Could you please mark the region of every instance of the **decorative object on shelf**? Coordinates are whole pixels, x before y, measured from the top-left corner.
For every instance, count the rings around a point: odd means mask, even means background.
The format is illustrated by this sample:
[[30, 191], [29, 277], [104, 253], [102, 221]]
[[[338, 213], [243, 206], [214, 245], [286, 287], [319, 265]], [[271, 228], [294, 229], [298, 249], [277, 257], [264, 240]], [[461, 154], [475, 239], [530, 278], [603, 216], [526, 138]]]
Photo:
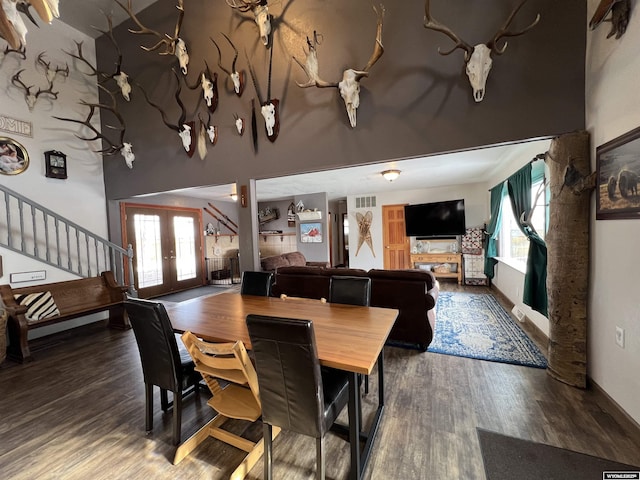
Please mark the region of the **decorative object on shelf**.
[[356, 257], [365, 241], [370, 248], [374, 258], [376, 257], [375, 252], [373, 247], [372, 236], [370, 230], [373, 218], [372, 211], [367, 211], [364, 215], [359, 212], [355, 213], [358, 226], [358, 244], [355, 255]]
[[45, 158], [45, 163], [46, 177], [60, 179], [67, 179], [67, 164], [66, 155], [60, 151], [52, 150], [44, 152]]
[[382, 177], [390, 183], [397, 179], [400, 175], [401, 171], [397, 169], [390, 169], [381, 172]]
[[338, 88], [345, 104], [351, 127], [355, 129], [357, 121], [356, 116], [360, 101], [359, 95], [360, 89], [360, 82], [363, 77], [368, 77], [369, 71], [373, 66], [377, 62], [384, 52], [382, 41], [382, 34], [383, 22], [385, 7], [381, 4], [379, 9], [374, 6], [373, 8], [377, 16], [377, 27], [374, 51], [365, 67], [361, 70], [348, 69], [343, 72], [343, 79], [339, 82], [328, 82], [320, 79], [316, 47], [319, 43], [318, 39], [319, 35], [314, 31], [312, 42], [307, 36], [307, 41], [308, 51], [304, 65], [294, 56], [293, 58], [308, 76], [307, 82], [301, 84], [296, 82], [299, 87], [304, 88], [315, 86], [321, 88], [334, 87]]
[[271, 97], [272, 60], [273, 54], [273, 48], [270, 48], [269, 65], [267, 87], [266, 98], [262, 98], [255, 74], [247, 56], [247, 62], [249, 66], [249, 70], [256, 93], [261, 106], [261, 113], [265, 121], [265, 127], [268, 139], [273, 142], [277, 139], [279, 132], [280, 125], [279, 106], [279, 100]]
[[[117, 109], [117, 102], [114, 94], [101, 84], [98, 84], [98, 88], [105, 92], [111, 99], [110, 105], [98, 103], [91, 103], [81, 100], [79, 104], [89, 107], [89, 111], [85, 120], [80, 120], [54, 116], [57, 120], [72, 122], [84, 125], [92, 131], [96, 136], [88, 138], [76, 136], [82, 140], [91, 141], [102, 139], [109, 145], [102, 149], [96, 151], [108, 157], [117, 153], [121, 154], [125, 160], [127, 167], [132, 169], [135, 158], [132, 148], [132, 144], [124, 141], [126, 126], [124, 119]], [[111, 112], [121, 125], [117, 126], [110, 126], [110, 130], [115, 130], [120, 132], [119, 137], [117, 142], [111, 141], [108, 137], [104, 136], [98, 128], [91, 124], [91, 120], [94, 114], [96, 109], [103, 109]]]
[[450, 273], [452, 272], [452, 268], [451, 264], [445, 263], [441, 264], [435, 265], [432, 268], [433, 272], [438, 273]]
[[27, 151], [21, 144], [10, 138], [6, 137], [0, 137], [0, 173], [4, 175], [16, 175], [25, 171], [29, 165], [29, 157]]
[[323, 243], [322, 223], [318, 222], [313, 223], [304, 223], [300, 224], [300, 239], [301, 243]]
[[297, 212], [298, 220], [303, 221], [318, 220], [322, 219], [322, 212], [316, 209], [312, 210], [306, 210], [301, 212]]
[[244, 90], [244, 72], [238, 72], [236, 69], [236, 64], [238, 56], [238, 50], [228, 36], [223, 33], [222, 34], [231, 46], [234, 51], [234, 58], [232, 62], [231, 71], [222, 66], [222, 57], [220, 47], [211, 36], [210, 39], [215, 46], [218, 52], [218, 67], [225, 72], [232, 82], [234, 90], [237, 96], [240, 97]]
[[166, 34], [163, 35], [156, 31], [145, 27], [137, 18], [133, 11], [132, 4], [132, 0], [127, 0], [127, 6], [125, 6], [118, 0], [114, 0], [129, 16], [138, 26], [140, 30], [129, 29], [129, 32], [136, 34], [148, 34], [156, 36], [159, 40], [156, 44], [150, 47], [141, 46], [142, 49], [150, 52], [158, 49], [164, 45], [164, 50], [160, 52], [160, 55], [173, 55], [177, 57], [182, 74], [187, 76], [187, 68], [189, 61], [189, 57], [186, 44], [180, 36], [181, 27], [184, 16], [184, 9], [183, 0], [178, 0], [177, 10], [179, 11], [173, 36]]
[[304, 210], [304, 204], [302, 200], [299, 200], [296, 204], [296, 211], [297, 213], [305, 211]]
[[33, 109], [38, 98], [42, 95], [48, 95], [53, 99], [57, 99], [58, 93], [53, 91], [53, 81], [49, 81], [49, 87], [45, 90], [38, 88], [37, 92], [34, 93], [30, 90], [35, 87], [32, 85], [27, 86], [21, 79], [20, 76], [25, 69], [20, 69], [11, 79], [12, 84], [18, 88], [24, 90], [24, 98], [30, 111]]
[[290, 227], [294, 227], [295, 225], [296, 216], [295, 209], [296, 211], [295, 203], [291, 202], [287, 210], [287, 218], [288, 226]]
[[497, 32], [491, 40], [483, 44], [478, 44], [474, 47], [464, 41], [459, 37], [448, 27], [440, 23], [430, 15], [430, 0], [425, 0], [424, 28], [440, 32], [446, 35], [456, 43], [451, 49], [444, 52], [437, 50], [442, 55], [449, 55], [460, 47], [464, 52], [464, 59], [466, 67], [466, 73], [469, 79], [473, 92], [473, 97], [476, 102], [481, 102], [484, 98], [486, 81], [492, 66], [491, 54], [502, 55], [509, 44], [505, 41], [502, 47], [498, 46], [498, 42], [504, 37], [510, 37], [522, 35], [532, 29], [540, 21], [540, 14], [537, 15], [534, 21], [522, 30], [512, 31], [508, 29], [515, 16], [527, 0], [523, 0], [511, 13], [503, 25]]
[[258, 220], [260, 224], [272, 221], [280, 218], [280, 213], [278, 208], [270, 207], [266, 207], [266, 208], [258, 212]]
[[597, 192], [596, 220], [611, 219], [640, 219], [640, 197], [638, 193], [638, 185], [640, 181], [640, 126], [596, 148]]
[[606, 38], [609, 38], [614, 35], [617, 40], [624, 34], [628, 25], [630, 12], [630, 0], [601, 0], [596, 9], [593, 16], [590, 21], [589, 28], [592, 30], [596, 29], [601, 23], [605, 21], [606, 17], [611, 13], [611, 29]]

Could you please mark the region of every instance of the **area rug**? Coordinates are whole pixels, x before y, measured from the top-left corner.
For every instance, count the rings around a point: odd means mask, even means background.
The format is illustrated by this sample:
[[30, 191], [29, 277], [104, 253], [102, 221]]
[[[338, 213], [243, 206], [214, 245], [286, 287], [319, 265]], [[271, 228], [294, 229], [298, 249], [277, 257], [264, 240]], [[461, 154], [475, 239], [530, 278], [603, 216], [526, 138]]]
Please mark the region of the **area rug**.
[[178, 303], [200, 297], [218, 294], [229, 290], [234, 285], [214, 286], [208, 285], [178, 292], [156, 297], [153, 300]]
[[635, 479], [640, 478], [640, 467], [628, 465], [578, 452], [508, 436], [478, 428], [477, 432], [485, 470], [486, 480], [510, 480], [514, 479], [523, 480], [566, 480], [570, 479], [591, 480], [597, 480], [618, 478]]
[[434, 339], [428, 348], [429, 352], [541, 368], [546, 368], [547, 363], [543, 354], [491, 294], [479, 294], [455, 292], [440, 292], [438, 299]]

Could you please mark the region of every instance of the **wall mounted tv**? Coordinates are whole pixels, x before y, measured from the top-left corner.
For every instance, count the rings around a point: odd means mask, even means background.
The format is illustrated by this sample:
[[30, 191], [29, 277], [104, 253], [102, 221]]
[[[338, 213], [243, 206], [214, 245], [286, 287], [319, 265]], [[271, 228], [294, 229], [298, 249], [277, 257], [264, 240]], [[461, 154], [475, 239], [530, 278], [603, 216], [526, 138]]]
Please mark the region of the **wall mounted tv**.
[[465, 234], [465, 214], [464, 199], [455, 200], [421, 204], [409, 205], [405, 206], [405, 227], [407, 236], [424, 237], [448, 237]]

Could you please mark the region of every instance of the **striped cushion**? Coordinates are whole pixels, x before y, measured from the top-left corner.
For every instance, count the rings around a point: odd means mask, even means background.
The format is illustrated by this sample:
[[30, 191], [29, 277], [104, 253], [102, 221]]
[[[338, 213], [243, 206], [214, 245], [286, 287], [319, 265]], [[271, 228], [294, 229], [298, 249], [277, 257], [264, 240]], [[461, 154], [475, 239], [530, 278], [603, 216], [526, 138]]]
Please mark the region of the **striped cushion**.
[[36, 322], [40, 320], [59, 315], [60, 313], [55, 303], [51, 293], [49, 291], [26, 294], [15, 294], [14, 297], [19, 304], [27, 306], [26, 319], [30, 322]]

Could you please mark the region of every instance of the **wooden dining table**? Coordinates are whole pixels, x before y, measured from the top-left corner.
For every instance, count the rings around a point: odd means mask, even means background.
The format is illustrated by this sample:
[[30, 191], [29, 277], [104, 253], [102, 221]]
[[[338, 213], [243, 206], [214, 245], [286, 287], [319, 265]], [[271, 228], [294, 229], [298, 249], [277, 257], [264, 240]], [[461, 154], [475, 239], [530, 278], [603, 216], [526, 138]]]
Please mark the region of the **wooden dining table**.
[[[252, 349], [246, 323], [246, 315], [253, 314], [290, 318], [307, 319], [313, 322], [320, 364], [345, 371], [349, 374], [349, 392], [348, 411], [351, 460], [350, 479], [362, 479], [366, 468], [384, 409], [383, 347], [399, 312], [395, 309], [324, 303], [313, 299], [264, 297], [227, 293], [223, 293], [166, 306], [174, 330], [178, 332], [190, 331], [205, 340], [215, 342], [243, 341], [247, 349]], [[378, 363], [378, 406], [368, 431], [363, 433], [358, 413], [361, 407], [358, 374], [371, 374]]]

